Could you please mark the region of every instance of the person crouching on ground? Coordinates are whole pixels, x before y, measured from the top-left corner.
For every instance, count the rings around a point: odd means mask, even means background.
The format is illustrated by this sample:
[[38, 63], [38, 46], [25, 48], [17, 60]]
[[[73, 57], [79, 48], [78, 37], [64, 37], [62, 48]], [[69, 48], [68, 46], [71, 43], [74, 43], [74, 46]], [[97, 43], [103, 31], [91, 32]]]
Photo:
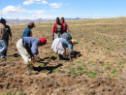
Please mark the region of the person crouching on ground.
[[45, 38], [40, 38], [40, 39], [29, 37], [23, 37], [22, 39], [18, 40], [16, 45], [19, 53], [24, 61], [25, 64], [32, 64], [33, 66], [32, 62], [39, 57], [37, 56], [38, 54], [38, 47], [46, 44], [47, 43], [47, 39]]
[[69, 57], [71, 61], [71, 54], [73, 53], [72, 46], [71, 42], [66, 40], [65, 38], [56, 38], [53, 42], [51, 47], [55, 53], [59, 54], [59, 59], [61, 60], [65, 58], [66, 58], [66, 48], [68, 48], [69, 52], [68, 50], [69, 54]]

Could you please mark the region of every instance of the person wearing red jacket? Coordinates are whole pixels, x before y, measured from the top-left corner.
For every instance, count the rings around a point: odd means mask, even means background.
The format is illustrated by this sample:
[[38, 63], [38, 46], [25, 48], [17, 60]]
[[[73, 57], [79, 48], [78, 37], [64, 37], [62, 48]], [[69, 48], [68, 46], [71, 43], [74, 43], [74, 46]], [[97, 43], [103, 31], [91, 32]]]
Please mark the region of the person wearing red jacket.
[[63, 32], [68, 32], [69, 30], [69, 28], [66, 22], [65, 21], [64, 17], [61, 18], [61, 23], [63, 28]]
[[56, 20], [56, 22], [53, 27], [53, 40], [57, 38], [61, 38], [60, 37], [63, 32], [62, 25], [61, 25], [59, 17], [57, 17]]

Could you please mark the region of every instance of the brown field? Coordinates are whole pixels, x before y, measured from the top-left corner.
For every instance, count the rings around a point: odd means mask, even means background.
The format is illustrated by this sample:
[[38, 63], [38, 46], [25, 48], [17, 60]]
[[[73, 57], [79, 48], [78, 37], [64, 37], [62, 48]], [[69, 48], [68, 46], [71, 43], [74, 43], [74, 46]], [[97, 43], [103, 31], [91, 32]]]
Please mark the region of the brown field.
[[20, 56], [17, 56], [17, 52], [15, 44], [18, 39], [21, 38], [21, 35], [26, 25], [11, 25], [13, 35], [13, 39], [10, 43], [8, 52], [8, 56], [6, 61], [0, 62], [0, 95], [126, 95], [126, 51], [126, 18], [112, 18], [108, 19], [97, 19], [87, 20], [69, 21], [67, 22], [74, 40], [75, 39], [80, 43], [74, 46], [74, 51], [76, 52], [76, 56], [74, 57], [72, 62], [66, 61], [59, 61], [57, 55], [50, 49], [52, 41], [52, 31], [53, 23], [51, 22], [36, 24], [36, 28], [33, 31], [33, 37], [48, 37], [48, 44], [38, 49], [40, 50], [39, 55], [42, 60], [41, 62], [36, 62], [35, 70], [29, 73], [24, 65]]

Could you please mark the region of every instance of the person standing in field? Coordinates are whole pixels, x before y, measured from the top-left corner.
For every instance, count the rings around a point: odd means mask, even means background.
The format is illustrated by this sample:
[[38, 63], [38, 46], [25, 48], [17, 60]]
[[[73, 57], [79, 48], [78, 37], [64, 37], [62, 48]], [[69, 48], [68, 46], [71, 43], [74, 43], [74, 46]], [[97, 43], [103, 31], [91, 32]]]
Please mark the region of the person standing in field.
[[57, 38], [61, 38], [60, 37], [63, 32], [62, 29], [62, 25], [61, 25], [59, 17], [57, 17], [56, 20], [56, 22], [53, 27], [53, 40]]
[[25, 64], [32, 64], [32, 62], [36, 60], [38, 57], [38, 52], [39, 54], [38, 49], [38, 47], [46, 44], [47, 43], [47, 39], [45, 38], [41, 38], [39, 39], [31, 37], [24, 37], [20, 39], [19, 39], [16, 44], [17, 49], [19, 53], [24, 61]]
[[63, 28], [63, 32], [69, 32], [69, 28], [66, 22], [65, 21], [64, 17], [61, 18], [61, 23]]
[[8, 49], [9, 41], [10, 40], [12, 40], [12, 34], [10, 26], [6, 24], [6, 20], [3, 18], [1, 18], [1, 22], [4, 26], [6, 30], [6, 36], [4, 38], [5, 44], [6, 42], [6, 47], [7, 47], [4, 53], [4, 55], [6, 58]]
[[35, 26], [34, 22], [30, 22], [26, 28], [25, 28], [23, 33], [22, 36], [23, 37], [32, 37], [32, 31], [31, 31]]

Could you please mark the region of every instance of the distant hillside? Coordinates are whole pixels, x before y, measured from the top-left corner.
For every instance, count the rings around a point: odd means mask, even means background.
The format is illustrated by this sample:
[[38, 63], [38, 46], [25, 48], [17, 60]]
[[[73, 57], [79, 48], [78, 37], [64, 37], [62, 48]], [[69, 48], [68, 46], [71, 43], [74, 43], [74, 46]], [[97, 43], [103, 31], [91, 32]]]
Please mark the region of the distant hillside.
[[[32, 21], [37, 22], [44, 22], [55, 21], [55, 19], [44, 19], [40, 18], [35, 20], [25, 19], [7, 19], [8, 24], [20, 24], [27, 23]], [[67, 20], [78, 20], [83, 19], [78, 17], [76, 18], [64, 18]]]

